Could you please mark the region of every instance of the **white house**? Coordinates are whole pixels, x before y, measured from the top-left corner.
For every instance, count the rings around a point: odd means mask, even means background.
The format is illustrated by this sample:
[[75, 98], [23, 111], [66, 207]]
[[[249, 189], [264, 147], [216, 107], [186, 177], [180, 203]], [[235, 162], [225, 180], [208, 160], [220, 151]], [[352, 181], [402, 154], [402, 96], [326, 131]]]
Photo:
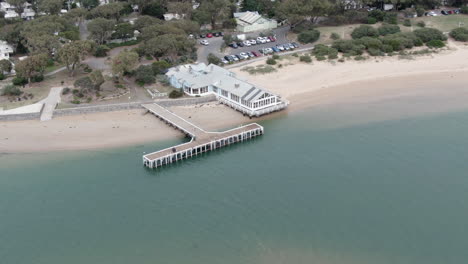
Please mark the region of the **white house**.
[[272, 29], [277, 28], [278, 25], [276, 20], [265, 18], [261, 16], [258, 12], [251, 12], [249, 11], [245, 12], [233, 13], [237, 23], [237, 30], [241, 32], [263, 31]]
[[[16, 7], [6, 2], [0, 2], [0, 11], [4, 12], [5, 14], [4, 18], [8, 19], [20, 17], [16, 11]], [[22, 14], [21, 13], [21, 18], [28, 20], [30, 20], [34, 18], [36, 14], [34, 10], [33, 11], [32, 6], [30, 3], [26, 2], [24, 5], [24, 10]]]
[[187, 64], [171, 68], [166, 74], [171, 85], [176, 88], [182, 89], [187, 95], [196, 96], [215, 95], [219, 101], [249, 116], [259, 116], [283, 109], [288, 105], [288, 101], [282, 100], [279, 96], [240, 79], [236, 78], [235, 74], [223, 68], [213, 64], [207, 65], [203, 63], [197, 64]]
[[176, 13], [167, 13], [162, 16], [164, 16], [164, 20], [167, 21], [173, 20], [177, 20], [181, 19], [185, 17], [185, 14], [180, 15]]
[[5, 60], [3, 59], [9, 60], [10, 58], [10, 54], [12, 54], [14, 52], [12, 46], [10, 45], [5, 41], [0, 41], [0, 60]]

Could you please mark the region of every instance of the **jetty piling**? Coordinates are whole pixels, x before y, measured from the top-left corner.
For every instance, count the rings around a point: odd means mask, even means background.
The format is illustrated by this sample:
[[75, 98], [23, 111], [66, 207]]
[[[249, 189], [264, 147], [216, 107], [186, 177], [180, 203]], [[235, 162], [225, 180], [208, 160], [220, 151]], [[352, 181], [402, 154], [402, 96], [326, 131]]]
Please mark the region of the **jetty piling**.
[[143, 165], [150, 168], [156, 168], [196, 156], [203, 153], [211, 151], [262, 135], [265, 129], [257, 123], [253, 123], [222, 132], [208, 132], [181, 117], [165, 108], [155, 103], [141, 105], [154, 115], [169, 125], [174, 127], [182, 132], [192, 138], [189, 142], [170, 147], [162, 150], [147, 154], [143, 156]]

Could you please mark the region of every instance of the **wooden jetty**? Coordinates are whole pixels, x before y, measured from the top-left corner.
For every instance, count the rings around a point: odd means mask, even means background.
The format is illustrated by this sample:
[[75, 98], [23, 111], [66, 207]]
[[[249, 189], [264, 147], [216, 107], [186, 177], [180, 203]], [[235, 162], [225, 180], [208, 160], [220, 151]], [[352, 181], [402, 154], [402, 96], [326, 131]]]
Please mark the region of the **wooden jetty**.
[[264, 133], [264, 128], [258, 124], [254, 123], [232, 129], [222, 132], [208, 132], [186, 120], [165, 108], [155, 103], [151, 104], [147, 104], [141, 105], [146, 109], [160, 119], [170, 125], [178, 129], [191, 138], [189, 142], [185, 143], [148, 154], [143, 156], [143, 164], [150, 168], [156, 168], [196, 156], [202, 153], [215, 150], [229, 145], [253, 138]]

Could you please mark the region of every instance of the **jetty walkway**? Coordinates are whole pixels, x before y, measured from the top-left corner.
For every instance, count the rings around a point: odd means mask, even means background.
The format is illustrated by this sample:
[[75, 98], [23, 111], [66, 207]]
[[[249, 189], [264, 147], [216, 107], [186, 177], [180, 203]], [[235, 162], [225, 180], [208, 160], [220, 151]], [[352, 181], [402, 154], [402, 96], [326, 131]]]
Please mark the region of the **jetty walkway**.
[[143, 156], [143, 164], [150, 168], [154, 168], [161, 167], [165, 165], [196, 156], [202, 153], [211, 151], [236, 143], [251, 139], [264, 133], [264, 128], [258, 124], [254, 123], [232, 129], [222, 132], [208, 132], [186, 120], [167, 109], [155, 103], [141, 105], [158, 118], [181, 131], [192, 139], [188, 142], [148, 154]]

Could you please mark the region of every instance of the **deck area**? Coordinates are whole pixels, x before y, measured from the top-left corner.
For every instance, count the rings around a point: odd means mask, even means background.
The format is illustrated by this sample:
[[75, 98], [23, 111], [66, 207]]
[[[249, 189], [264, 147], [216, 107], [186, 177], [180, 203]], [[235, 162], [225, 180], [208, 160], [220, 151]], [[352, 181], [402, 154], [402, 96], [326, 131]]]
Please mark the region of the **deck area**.
[[160, 119], [170, 125], [173, 126], [192, 138], [190, 142], [185, 143], [148, 154], [143, 156], [143, 164], [150, 168], [155, 168], [195, 156], [205, 152], [211, 151], [261, 135], [264, 133], [263, 127], [255, 123], [232, 129], [222, 132], [208, 132], [186, 120], [176, 114], [161, 106], [156, 104], [144, 104], [143, 107]]

